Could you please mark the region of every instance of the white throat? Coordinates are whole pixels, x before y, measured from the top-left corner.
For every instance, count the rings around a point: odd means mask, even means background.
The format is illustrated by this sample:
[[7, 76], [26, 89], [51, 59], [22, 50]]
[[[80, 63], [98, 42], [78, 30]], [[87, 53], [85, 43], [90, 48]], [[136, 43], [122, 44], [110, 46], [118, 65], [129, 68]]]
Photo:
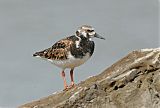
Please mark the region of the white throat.
[[78, 39], [76, 42], [75, 40], [76, 44], [76, 48], [77, 48], [81, 47], [79, 46], [81, 41], [81, 38], [79, 36], [75, 35]]
[[90, 41], [92, 41], [92, 38], [89, 38]]
[[82, 35], [85, 37], [87, 37], [87, 33], [84, 31], [83, 30]]

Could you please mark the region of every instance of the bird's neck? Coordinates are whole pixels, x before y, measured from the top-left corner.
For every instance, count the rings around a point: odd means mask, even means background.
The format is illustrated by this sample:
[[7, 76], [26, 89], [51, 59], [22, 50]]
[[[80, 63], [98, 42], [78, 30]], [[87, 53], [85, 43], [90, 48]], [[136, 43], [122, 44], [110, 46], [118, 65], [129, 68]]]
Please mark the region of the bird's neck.
[[94, 42], [90, 40], [91, 39], [84, 37], [86, 36], [80, 35], [82, 36], [75, 36], [78, 38], [75, 42], [75, 46], [73, 46], [73, 50], [71, 51], [72, 55], [73, 55], [77, 58], [83, 58], [88, 52], [90, 56], [93, 54], [94, 48]]

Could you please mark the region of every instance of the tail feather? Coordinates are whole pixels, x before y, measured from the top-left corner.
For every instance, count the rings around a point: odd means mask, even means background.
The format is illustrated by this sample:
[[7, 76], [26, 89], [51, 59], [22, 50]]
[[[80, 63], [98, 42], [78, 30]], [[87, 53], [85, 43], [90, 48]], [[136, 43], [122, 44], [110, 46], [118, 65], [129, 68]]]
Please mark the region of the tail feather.
[[49, 58], [50, 52], [51, 52], [51, 48], [47, 48], [49, 49], [46, 49], [42, 51], [37, 52], [33, 54], [33, 57], [38, 57], [45, 58]]
[[38, 56], [37, 52], [33, 54], [33, 58], [34, 57]]
[[37, 52], [33, 54], [33, 57], [43, 57], [44, 53], [42, 50], [41, 52]]

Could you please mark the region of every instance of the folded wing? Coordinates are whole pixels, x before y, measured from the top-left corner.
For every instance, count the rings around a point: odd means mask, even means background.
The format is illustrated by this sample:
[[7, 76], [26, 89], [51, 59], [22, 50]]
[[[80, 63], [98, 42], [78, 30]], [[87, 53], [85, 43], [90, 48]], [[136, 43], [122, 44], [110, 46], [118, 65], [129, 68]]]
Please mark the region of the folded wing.
[[33, 53], [33, 56], [38, 57], [49, 59], [54, 60], [66, 60], [67, 58], [68, 51], [69, 51], [71, 46], [73, 43], [73, 41], [67, 39], [63, 39], [57, 42], [51, 47], [42, 51], [38, 52], [37, 51], [34, 55]]

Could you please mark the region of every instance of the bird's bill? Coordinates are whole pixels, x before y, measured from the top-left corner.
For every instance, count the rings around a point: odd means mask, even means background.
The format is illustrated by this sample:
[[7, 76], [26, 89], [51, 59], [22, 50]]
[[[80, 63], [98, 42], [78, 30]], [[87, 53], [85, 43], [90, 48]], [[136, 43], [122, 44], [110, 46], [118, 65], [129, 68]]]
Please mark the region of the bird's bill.
[[105, 38], [96, 33], [94, 36], [95, 37], [100, 39], [104, 39], [105, 41]]

